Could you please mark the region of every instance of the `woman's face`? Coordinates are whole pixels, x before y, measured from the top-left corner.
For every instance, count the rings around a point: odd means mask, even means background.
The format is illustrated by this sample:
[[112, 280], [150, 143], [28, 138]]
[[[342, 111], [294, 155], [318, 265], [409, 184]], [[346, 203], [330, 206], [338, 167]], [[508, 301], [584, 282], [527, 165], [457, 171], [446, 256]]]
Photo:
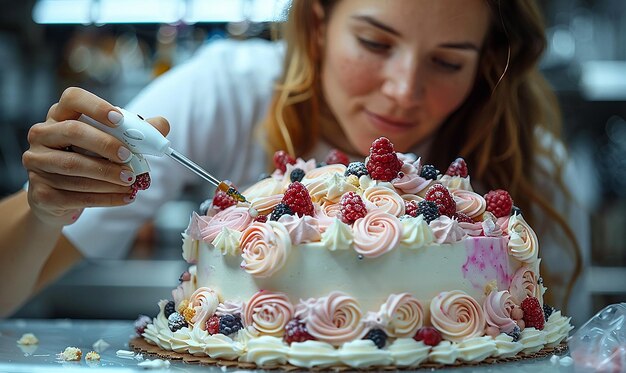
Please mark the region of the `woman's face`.
[[337, 119], [346, 137], [348, 148], [364, 155], [368, 154], [371, 143], [380, 136], [388, 137], [394, 144], [397, 151], [405, 152], [429, 137], [455, 109], [459, 107], [470, 93], [475, 79], [480, 53], [489, 25], [489, 10], [484, 0], [342, 0], [336, 4], [321, 30], [322, 65], [321, 74], [323, 94], [330, 109]]

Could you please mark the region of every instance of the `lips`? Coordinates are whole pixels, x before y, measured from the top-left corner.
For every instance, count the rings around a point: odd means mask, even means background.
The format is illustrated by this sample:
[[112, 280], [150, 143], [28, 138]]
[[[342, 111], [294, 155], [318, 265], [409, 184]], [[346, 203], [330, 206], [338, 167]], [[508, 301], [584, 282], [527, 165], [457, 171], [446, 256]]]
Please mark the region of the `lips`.
[[369, 111], [365, 110], [365, 114], [368, 119], [374, 126], [383, 130], [400, 131], [407, 130], [415, 127], [416, 123], [412, 121], [381, 115], [376, 114]]

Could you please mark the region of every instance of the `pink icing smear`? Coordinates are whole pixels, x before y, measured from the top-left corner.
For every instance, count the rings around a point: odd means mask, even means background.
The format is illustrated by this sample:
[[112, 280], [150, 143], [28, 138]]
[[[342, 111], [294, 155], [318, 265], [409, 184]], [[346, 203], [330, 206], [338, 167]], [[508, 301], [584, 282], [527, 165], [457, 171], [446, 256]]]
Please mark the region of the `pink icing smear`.
[[507, 242], [507, 238], [498, 237], [491, 239], [485, 237], [467, 238], [464, 240], [467, 253], [467, 260], [461, 268], [464, 278], [468, 280], [476, 289], [483, 289], [486, 284], [495, 279], [497, 282], [498, 289], [508, 289], [512, 279], [513, 274], [509, 264]]

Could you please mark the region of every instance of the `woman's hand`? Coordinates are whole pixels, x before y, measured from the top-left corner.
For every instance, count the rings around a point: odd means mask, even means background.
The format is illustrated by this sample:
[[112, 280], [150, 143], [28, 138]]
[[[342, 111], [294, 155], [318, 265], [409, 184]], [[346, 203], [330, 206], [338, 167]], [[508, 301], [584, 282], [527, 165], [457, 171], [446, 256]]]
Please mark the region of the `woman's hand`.
[[[78, 217], [85, 207], [124, 205], [133, 202], [130, 185], [135, 181], [135, 176], [129, 166], [125, 164], [131, 157], [131, 153], [122, 142], [110, 135], [78, 120], [82, 113], [113, 128], [122, 118], [120, 111], [108, 102], [83, 89], [71, 87], [65, 90], [59, 101], [50, 108], [45, 122], [33, 125], [29, 131], [28, 136], [30, 147], [23, 155], [23, 164], [29, 176], [28, 200], [33, 213], [43, 222], [53, 225], [65, 225], [73, 223]], [[160, 117], [147, 120], [164, 134], [169, 133], [169, 125], [165, 119]], [[87, 152], [76, 152], [69, 150], [73, 147], [82, 149]]]

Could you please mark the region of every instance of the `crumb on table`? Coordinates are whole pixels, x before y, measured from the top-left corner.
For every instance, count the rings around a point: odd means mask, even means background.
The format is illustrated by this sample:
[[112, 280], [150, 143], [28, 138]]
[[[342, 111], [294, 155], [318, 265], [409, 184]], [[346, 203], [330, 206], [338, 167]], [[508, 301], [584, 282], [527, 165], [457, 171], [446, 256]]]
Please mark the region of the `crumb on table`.
[[26, 333], [21, 336], [21, 337], [17, 342], [18, 344], [23, 345], [33, 345], [38, 344], [39, 341], [37, 337], [32, 333]]
[[73, 347], [66, 347], [66, 349], [60, 355], [61, 358], [66, 361], [78, 361], [80, 360], [82, 356], [82, 352], [79, 348]]
[[97, 352], [93, 351], [89, 351], [85, 356], [85, 359], [91, 361], [101, 360], [99, 359], [101, 358], [100, 356]]

